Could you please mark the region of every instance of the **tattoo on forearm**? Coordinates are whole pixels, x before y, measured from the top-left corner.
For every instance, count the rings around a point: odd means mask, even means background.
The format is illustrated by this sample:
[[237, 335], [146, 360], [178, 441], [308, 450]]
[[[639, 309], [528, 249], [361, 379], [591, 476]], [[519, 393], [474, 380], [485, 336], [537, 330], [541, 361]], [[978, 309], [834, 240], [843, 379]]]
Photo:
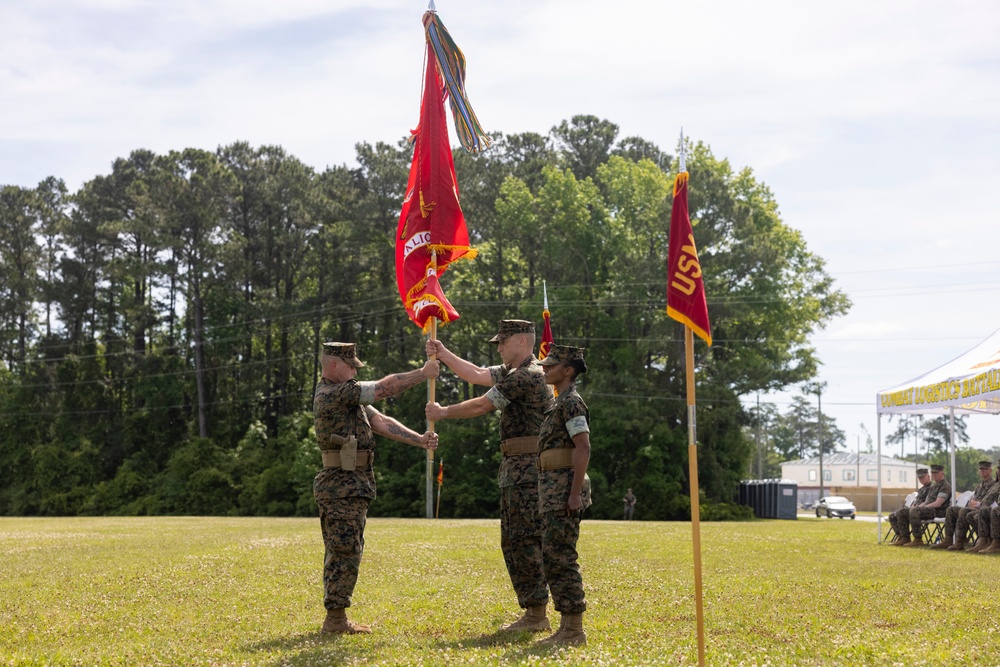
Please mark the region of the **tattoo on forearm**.
[[414, 433], [410, 432], [399, 424], [391, 422], [387, 424], [387, 429], [389, 433], [396, 436], [400, 440], [412, 443], [419, 443], [419, 437], [414, 437]]
[[423, 381], [423, 376], [420, 370], [415, 370], [409, 372], [387, 376], [377, 383], [375, 390], [375, 396], [376, 400], [399, 394]]

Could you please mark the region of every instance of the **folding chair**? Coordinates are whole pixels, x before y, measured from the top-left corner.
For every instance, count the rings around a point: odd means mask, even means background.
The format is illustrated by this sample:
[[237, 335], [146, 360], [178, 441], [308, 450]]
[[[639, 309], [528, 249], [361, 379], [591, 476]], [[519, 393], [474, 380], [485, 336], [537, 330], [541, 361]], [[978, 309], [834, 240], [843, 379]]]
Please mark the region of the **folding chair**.
[[943, 530], [945, 522], [945, 517], [937, 517], [930, 519], [922, 520], [922, 538], [925, 545], [936, 544], [941, 541], [944, 534]]
[[[924, 543], [930, 544], [939, 542], [944, 536], [944, 531], [945, 517], [935, 517], [935, 518], [922, 521], [923, 527]], [[965, 508], [973, 496], [973, 491], [965, 491], [955, 500], [955, 506], [961, 508]]]

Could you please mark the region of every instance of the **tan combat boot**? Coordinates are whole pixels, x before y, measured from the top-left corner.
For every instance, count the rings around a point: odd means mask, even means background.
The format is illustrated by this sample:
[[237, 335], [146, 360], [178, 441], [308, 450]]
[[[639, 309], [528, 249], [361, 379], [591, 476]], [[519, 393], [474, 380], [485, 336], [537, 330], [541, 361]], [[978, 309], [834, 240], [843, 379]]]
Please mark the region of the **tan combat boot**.
[[561, 614], [559, 628], [552, 634], [547, 637], [541, 639], [536, 642], [536, 645], [541, 645], [543, 646], [557, 644], [559, 643], [558, 638], [565, 632], [567, 621], [567, 614]]
[[963, 533], [956, 536], [955, 543], [948, 547], [948, 550], [957, 551], [964, 551], [965, 547], [965, 534]]
[[918, 537], [901, 545], [905, 547], [917, 547], [924, 546], [924, 542], [923, 542], [921, 537]]
[[540, 645], [586, 645], [587, 641], [586, 634], [583, 628], [583, 613], [570, 614], [568, 613], [561, 614], [560, 627], [554, 634], [536, 643]]
[[983, 555], [990, 554], [995, 554], [1000, 553], [1000, 539], [993, 539], [988, 547], [978, 552], [978, 553]]
[[540, 632], [550, 630], [551, 626], [549, 620], [546, 615], [546, 605], [525, 608], [524, 614], [517, 621], [502, 626], [501, 631], [521, 631]]
[[990, 545], [991, 541], [984, 538], [980, 537], [971, 548], [969, 551], [973, 553], [978, 553], [986, 549]]
[[900, 538], [896, 541], [892, 542], [889, 546], [905, 546], [911, 543], [910, 538]]
[[371, 633], [370, 626], [355, 623], [347, 619], [346, 610], [342, 608], [340, 609], [329, 610], [321, 629], [321, 633], [346, 634], [354, 634]]

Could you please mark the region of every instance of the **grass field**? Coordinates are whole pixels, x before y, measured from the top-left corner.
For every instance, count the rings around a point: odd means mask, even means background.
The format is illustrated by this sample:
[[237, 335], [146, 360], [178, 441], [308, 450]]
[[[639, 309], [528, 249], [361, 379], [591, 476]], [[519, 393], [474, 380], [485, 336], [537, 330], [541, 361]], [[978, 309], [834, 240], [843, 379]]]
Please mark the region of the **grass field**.
[[[366, 551], [351, 617], [375, 627], [369, 636], [329, 637], [317, 633], [324, 615], [320, 580], [322, 553], [318, 520], [198, 518], [102, 518], [36, 519], [0, 518], [0, 665], [689, 665], [697, 662], [690, 524], [584, 521], [580, 549], [589, 608], [585, 617], [589, 646], [559, 650], [534, 648], [531, 635], [496, 636], [495, 630], [518, 613], [499, 551], [498, 521], [369, 519]], [[707, 663], [713, 665], [1000, 665], [1000, 604], [992, 591], [1000, 566], [1000, 557], [878, 546], [872, 522], [807, 520], [702, 524]]]

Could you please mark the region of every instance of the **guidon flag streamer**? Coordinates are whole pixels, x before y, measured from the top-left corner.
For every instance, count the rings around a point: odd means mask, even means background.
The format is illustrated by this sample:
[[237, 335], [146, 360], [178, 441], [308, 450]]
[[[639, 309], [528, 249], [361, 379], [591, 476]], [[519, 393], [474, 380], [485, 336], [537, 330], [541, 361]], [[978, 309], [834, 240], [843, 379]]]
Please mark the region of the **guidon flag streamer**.
[[445, 324], [460, 317], [446, 298], [438, 280], [451, 263], [461, 258], [474, 258], [477, 252], [469, 246], [469, 237], [459, 199], [459, 193], [448, 135], [444, 98], [451, 97], [458, 133], [467, 150], [480, 150], [489, 145], [489, 138], [483, 134], [465, 96], [464, 89], [465, 59], [434, 11], [428, 11], [423, 18], [427, 43], [426, 62], [419, 125], [412, 133], [414, 152], [397, 231], [395, 262], [399, 292], [409, 318], [425, 331], [430, 329], [432, 317]]
[[681, 171], [675, 178], [669, 238], [667, 289], [667, 315], [683, 323], [711, 347], [712, 339], [703, 279], [688, 210], [688, 171]]
[[449, 99], [458, 137], [465, 150], [471, 153], [478, 152], [491, 146], [491, 140], [482, 129], [468, 99], [465, 89], [466, 63], [464, 55], [455, 43], [435, 11], [427, 11], [422, 18], [429, 50], [433, 51], [438, 63], [439, 72], [443, 79], [445, 94]]

